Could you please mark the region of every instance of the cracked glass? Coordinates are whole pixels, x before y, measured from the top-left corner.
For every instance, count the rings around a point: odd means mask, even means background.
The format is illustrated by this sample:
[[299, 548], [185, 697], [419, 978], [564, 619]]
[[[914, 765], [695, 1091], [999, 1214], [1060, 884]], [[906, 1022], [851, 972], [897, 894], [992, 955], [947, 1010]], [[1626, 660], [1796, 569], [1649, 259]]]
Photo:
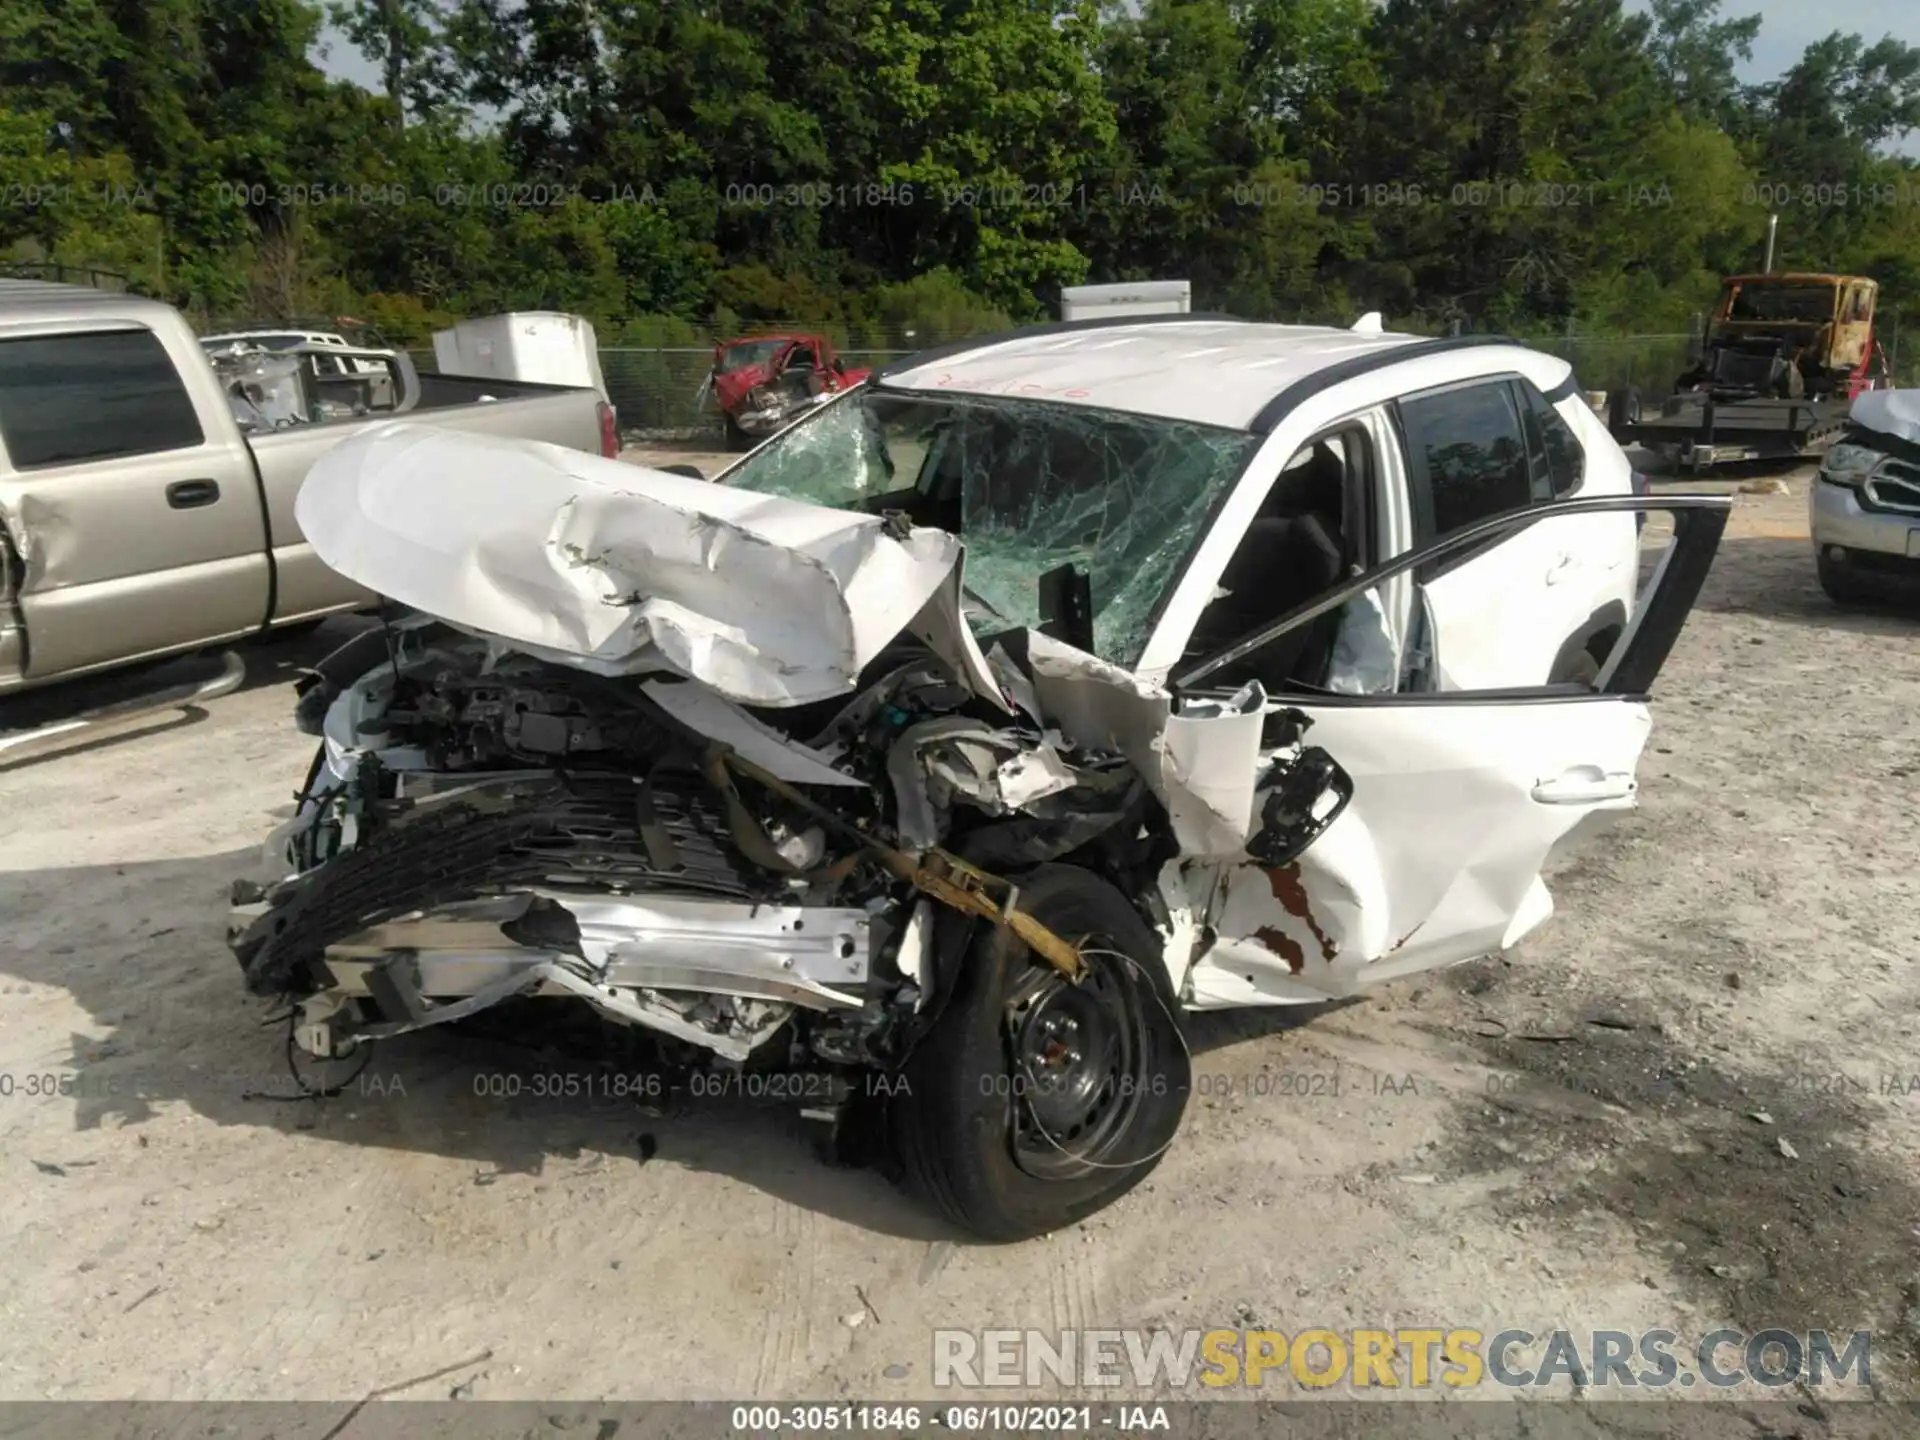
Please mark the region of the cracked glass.
[[1237, 477], [1259, 444], [1259, 436], [1237, 431], [1092, 407], [1004, 397], [890, 394], [865, 385], [778, 435], [722, 477], [720, 484], [865, 513], [900, 512], [914, 522], [958, 533], [965, 545], [965, 606], [970, 624], [980, 634], [1040, 625], [1038, 579], [1067, 563], [1086, 571], [1091, 587], [1095, 654], [1111, 663], [1132, 667], [1142, 653], [1161, 597], [1173, 583], [1220, 497]]

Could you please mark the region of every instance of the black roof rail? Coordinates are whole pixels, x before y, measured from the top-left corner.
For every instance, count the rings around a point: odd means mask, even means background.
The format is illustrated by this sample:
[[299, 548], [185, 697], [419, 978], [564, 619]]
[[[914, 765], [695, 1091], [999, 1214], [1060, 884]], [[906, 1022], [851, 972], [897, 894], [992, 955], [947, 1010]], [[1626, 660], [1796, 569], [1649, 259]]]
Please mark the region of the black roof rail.
[[1309, 398], [1344, 381], [1405, 361], [1453, 351], [1492, 345], [1522, 346], [1523, 342], [1503, 335], [1464, 335], [1417, 340], [1408, 344], [1376, 347], [1335, 362], [1294, 381], [1265, 404], [1248, 425], [1250, 432], [1268, 434], [1288, 413]]

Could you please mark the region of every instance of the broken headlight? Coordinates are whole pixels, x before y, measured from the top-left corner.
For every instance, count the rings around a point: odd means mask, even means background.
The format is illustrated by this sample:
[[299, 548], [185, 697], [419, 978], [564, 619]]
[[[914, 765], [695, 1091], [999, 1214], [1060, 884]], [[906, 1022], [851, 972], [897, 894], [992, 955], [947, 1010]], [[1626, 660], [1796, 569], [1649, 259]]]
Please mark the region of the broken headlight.
[[1885, 458], [1878, 452], [1865, 446], [1846, 442], [1835, 443], [1821, 463], [1820, 478], [1828, 483], [1857, 489], [1870, 477]]

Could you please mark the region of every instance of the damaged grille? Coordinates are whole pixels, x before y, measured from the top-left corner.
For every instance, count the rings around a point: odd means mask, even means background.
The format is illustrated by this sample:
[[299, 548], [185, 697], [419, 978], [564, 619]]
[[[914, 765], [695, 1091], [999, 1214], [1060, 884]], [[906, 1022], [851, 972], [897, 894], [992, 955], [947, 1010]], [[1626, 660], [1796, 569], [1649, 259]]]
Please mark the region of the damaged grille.
[[[551, 777], [500, 782], [390, 817], [362, 842], [272, 897], [274, 905], [233, 944], [253, 991], [266, 994], [288, 990], [334, 943], [377, 923], [436, 905], [535, 887], [620, 894], [658, 892], [732, 899], [754, 899], [748, 870], [736, 855], [720, 806], [694, 775], [661, 775], [645, 792], [651, 812], [643, 817], [641, 785], [630, 777]], [[644, 818], [662, 854], [656, 858], [641, 830]]]
[[1889, 461], [1884, 463], [1879, 474], [1867, 482], [1864, 497], [1868, 508], [1920, 515], [1920, 466], [1900, 461]]

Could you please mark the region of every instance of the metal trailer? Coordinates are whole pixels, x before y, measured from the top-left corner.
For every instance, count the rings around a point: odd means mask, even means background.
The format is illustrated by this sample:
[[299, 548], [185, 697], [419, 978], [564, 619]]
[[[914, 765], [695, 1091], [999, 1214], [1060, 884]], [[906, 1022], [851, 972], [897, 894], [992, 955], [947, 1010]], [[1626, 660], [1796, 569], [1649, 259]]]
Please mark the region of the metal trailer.
[[1848, 396], [1793, 399], [1762, 397], [1715, 400], [1709, 393], [1667, 396], [1658, 415], [1643, 415], [1637, 395], [1630, 390], [1615, 393], [1610, 404], [1609, 429], [1618, 443], [1643, 445], [1672, 456], [1681, 467], [1697, 472], [1728, 462], [1809, 457], [1824, 453], [1844, 431], [1851, 400]]

